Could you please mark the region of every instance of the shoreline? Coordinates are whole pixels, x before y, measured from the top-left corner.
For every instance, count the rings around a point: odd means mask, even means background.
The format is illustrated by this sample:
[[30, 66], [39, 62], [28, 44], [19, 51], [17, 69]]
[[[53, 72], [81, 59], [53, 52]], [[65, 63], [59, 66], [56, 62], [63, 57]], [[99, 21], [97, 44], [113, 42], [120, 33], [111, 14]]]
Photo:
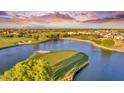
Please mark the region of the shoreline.
[[106, 47], [101, 45], [99, 45], [92, 41], [88, 40], [84, 40], [73, 38], [61, 38], [64, 39], [69, 40], [73, 40], [85, 42], [91, 44], [96, 47], [107, 50], [111, 51], [120, 52], [124, 53], [124, 50], [115, 49]]
[[89, 62], [87, 60], [86, 63], [85, 63], [81, 66], [78, 68], [77, 69], [72, 76], [72, 81], [76, 81], [74, 79], [77, 74], [89, 64]]
[[0, 50], [9, 48], [14, 47], [27, 45], [31, 45], [43, 43], [51, 40], [49, 39], [46, 40], [37, 42], [35, 42], [28, 44], [16, 44], [11, 46], [1, 47]]
[[21, 45], [11, 45], [13, 46], [9, 46], [0, 48], [0, 50], [9, 48], [19, 46]]
[[86, 62], [76, 69], [72, 74], [73, 75], [67, 76], [65, 76], [64, 79], [61, 80], [65, 81], [74, 81], [75, 76], [83, 69], [90, 63], [87, 61]]

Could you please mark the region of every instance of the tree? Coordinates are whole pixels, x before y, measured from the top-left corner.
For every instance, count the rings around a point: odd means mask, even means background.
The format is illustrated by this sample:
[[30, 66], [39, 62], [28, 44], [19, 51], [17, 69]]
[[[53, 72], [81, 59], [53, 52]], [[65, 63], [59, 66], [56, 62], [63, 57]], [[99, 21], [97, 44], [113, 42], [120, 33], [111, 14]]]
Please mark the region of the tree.
[[37, 59], [33, 58], [34, 59], [30, 59], [21, 63], [19, 63], [14, 67], [8, 71], [5, 72], [4, 75], [1, 76], [1, 80], [16, 81], [22, 81], [26, 80], [33, 81], [38, 80], [36, 81], [41, 80], [39, 81], [46, 80], [44, 81], [49, 80], [53, 80], [52, 73], [52, 69], [50, 65], [49, 66], [48, 62], [42, 59], [38, 58]]

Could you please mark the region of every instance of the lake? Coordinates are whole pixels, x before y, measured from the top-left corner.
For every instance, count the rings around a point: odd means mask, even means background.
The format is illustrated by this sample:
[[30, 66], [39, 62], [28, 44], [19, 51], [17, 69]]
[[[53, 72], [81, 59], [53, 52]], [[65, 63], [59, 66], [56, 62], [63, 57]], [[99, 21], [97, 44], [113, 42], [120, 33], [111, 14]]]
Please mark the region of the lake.
[[89, 57], [89, 65], [83, 69], [75, 76], [74, 80], [79, 81], [93, 81], [116, 80], [124, 80], [124, 53], [111, 51], [107, 50], [104, 50], [96, 47], [88, 43], [83, 42], [79, 41], [71, 40], [53, 40], [39, 44], [29, 45], [18, 46], [4, 49], [1, 49], [0, 52], [0, 74], [1, 74], [5, 71], [11, 68], [17, 63], [20, 61], [24, 60], [33, 54], [35, 50], [36, 51], [41, 49], [44, 50], [74, 50], [82, 52], [88, 55]]

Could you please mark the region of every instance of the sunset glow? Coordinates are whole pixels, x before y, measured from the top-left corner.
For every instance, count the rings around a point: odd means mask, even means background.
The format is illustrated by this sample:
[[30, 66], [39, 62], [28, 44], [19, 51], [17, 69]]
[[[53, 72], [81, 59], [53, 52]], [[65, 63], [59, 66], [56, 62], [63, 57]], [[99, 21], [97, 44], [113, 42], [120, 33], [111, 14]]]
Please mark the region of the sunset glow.
[[27, 11], [22, 12], [12, 11], [0, 11], [0, 27], [24, 27], [29, 26], [36, 27], [36, 26], [56, 28], [124, 28], [124, 12], [122, 11], [94, 11], [90, 12], [86, 11], [70, 11], [66, 12], [66, 11], [55, 12], [53, 11], [49, 12], [31, 11], [33, 12]]

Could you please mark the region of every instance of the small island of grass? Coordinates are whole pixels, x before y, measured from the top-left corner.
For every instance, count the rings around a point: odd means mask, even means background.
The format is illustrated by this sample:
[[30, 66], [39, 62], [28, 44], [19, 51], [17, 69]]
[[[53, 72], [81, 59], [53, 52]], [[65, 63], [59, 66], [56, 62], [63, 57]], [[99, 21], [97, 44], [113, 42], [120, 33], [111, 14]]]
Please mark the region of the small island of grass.
[[72, 80], [75, 73], [78, 70], [82, 68], [88, 64], [88, 56], [83, 53], [71, 50], [57, 50], [59, 51], [54, 51], [46, 53], [36, 53], [34, 54], [29, 58], [23, 61], [18, 63], [12, 68], [4, 73], [4, 74], [0, 76], [0, 80], [13, 81], [21, 81], [25, 80], [29, 81], [40, 80]]

